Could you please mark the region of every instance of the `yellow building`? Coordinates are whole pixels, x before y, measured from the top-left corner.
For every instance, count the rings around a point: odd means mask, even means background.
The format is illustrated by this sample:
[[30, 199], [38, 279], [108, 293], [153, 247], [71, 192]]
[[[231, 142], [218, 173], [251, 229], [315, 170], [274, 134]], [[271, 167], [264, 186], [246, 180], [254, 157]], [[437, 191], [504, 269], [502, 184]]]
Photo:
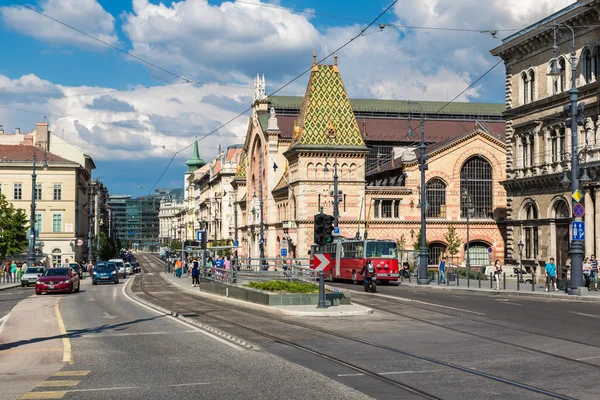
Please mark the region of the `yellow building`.
[[[37, 161], [36, 168], [36, 230], [38, 234], [36, 241], [36, 261], [44, 261], [47, 265], [60, 263], [66, 259], [78, 261], [87, 258], [87, 240], [89, 228], [89, 201], [91, 170], [95, 167], [92, 160], [79, 150], [80, 154], [73, 152], [73, 156], [83, 161], [84, 165], [53, 153], [54, 136], [48, 131], [46, 123], [38, 123], [34, 131], [24, 134], [10, 134], [0, 133], [0, 189], [8, 201], [24, 211], [29, 221], [31, 213], [32, 185], [32, 171], [34, 148], [34, 142]], [[48, 169], [42, 168], [45, 161]]]
[[[408, 116], [414, 115], [415, 105], [405, 101], [349, 99], [342, 81], [336, 58], [334, 65], [317, 65], [315, 59], [304, 98], [266, 97], [264, 87], [259, 87], [255, 94], [252, 115], [233, 185], [239, 217], [240, 255], [259, 258], [262, 237], [266, 258], [278, 257], [284, 239], [292, 257], [306, 257], [313, 240], [313, 217], [322, 209], [327, 214], [333, 214], [333, 175], [337, 170], [339, 195], [339, 226], [343, 237], [364, 236], [367, 224], [369, 237], [402, 241], [405, 249], [412, 249], [419, 226], [418, 199], [419, 173], [414, 154], [414, 139], [407, 138]], [[436, 112], [444, 103], [422, 102], [428, 121], [424, 124], [430, 157], [427, 184], [431, 183], [429, 194], [443, 195], [444, 200], [435, 204], [436, 215], [428, 219], [428, 239], [432, 244], [431, 260], [437, 259], [434, 251], [443, 252], [445, 244], [444, 233], [452, 224], [466, 245], [466, 214], [461, 211], [460, 194], [463, 189], [470, 191], [473, 211], [470, 227], [471, 254], [478, 264], [488, 264], [490, 257], [504, 259], [504, 240], [501, 225], [506, 205], [504, 189], [499, 183], [504, 177], [505, 148], [503, 143], [504, 125], [502, 117], [503, 105], [492, 104], [458, 103], [447, 106], [443, 113]], [[477, 181], [479, 171], [485, 171], [485, 184]], [[461, 175], [466, 173], [473, 181], [461, 182]], [[465, 246], [461, 246], [458, 256], [462, 262]]]

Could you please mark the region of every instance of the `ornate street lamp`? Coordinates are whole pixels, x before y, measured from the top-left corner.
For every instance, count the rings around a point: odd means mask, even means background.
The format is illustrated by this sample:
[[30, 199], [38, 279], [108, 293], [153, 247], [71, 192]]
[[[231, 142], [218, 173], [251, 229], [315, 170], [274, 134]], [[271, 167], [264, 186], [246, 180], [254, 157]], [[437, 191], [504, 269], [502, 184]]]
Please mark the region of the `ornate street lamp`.
[[519, 251], [519, 255], [520, 271], [521, 275], [519, 279], [518, 278], [519, 282], [522, 278], [523, 280], [523, 271], [522, 254], [524, 246], [524, 243], [520, 240], [518, 244]]
[[[36, 206], [35, 202], [36, 198], [36, 150], [37, 146], [35, 144], [33, 147], [33, 158], [32, 181], [31, 213], [30, 218], [30, 233], [29, 242], [28, 261], [28, 265], [31, 266], [35, 265], [35, 249], [36, 231], [35, 227], [36, 219], [36, 213], [35, 215]], [[46, 152], [45, 151], [44, 156], [43, 170], [46, 171], [48, 168], [46, 156]], [[40, 143], [46, 143], [44, 142], [37, 142]]]

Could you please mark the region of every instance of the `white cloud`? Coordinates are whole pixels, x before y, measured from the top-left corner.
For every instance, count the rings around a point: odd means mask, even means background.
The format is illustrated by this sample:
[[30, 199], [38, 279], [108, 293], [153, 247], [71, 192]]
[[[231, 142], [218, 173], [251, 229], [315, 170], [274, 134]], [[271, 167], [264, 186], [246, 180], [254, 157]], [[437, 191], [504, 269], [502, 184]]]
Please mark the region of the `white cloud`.
[[[114, 30], [115, 18], [109, 13], [95, 0], [45, 0], [40, 2], [38, 10], [49, 16], [83, 31], [108, 43], [113, 44], [117, 43], [118, 38]], [[102, 44], [33, 11], [19, 5], [0, 7], [0, 12], [3, 22], [9, 27], [23, 34], [37, 39], [55, 44], [69, 44], [84, 47], [106, 48]]]

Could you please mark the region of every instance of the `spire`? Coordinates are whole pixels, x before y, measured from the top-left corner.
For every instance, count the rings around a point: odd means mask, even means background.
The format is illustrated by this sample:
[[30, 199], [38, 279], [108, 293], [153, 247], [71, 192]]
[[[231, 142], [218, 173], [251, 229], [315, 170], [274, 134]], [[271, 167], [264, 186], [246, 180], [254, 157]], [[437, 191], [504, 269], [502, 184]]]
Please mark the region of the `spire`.
[[191, 173], [195, 171], [205, 165], [205, 161], [201, 159], [199, 154], [197, 136], [195, 143], [194, 141], [193, 154], [191, 159], [187, 160], [186, 165], [188, 165], [188, 173]]

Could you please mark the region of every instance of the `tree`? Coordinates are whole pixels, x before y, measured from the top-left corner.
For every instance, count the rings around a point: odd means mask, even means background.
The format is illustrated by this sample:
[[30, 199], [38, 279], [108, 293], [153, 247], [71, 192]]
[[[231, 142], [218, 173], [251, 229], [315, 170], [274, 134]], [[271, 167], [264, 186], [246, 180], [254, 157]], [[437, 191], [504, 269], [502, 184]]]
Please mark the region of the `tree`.
[[105, 232], [100, 232], [100, 250], [98, 254], [100, 260], [107, 260], [116, 257], [118, 254], [119, 248], [118, 250], [117, 245], [113, 239], [107, 236]]
[[182, 249], [182, 244], [180, 240], [172, 240], [170, 244], [171, 251], [177, 251]]
[[[415, 241], [413, 244], [413, 249], [418, 251], [421, 247], [421, 230], [420, 228], [416, 236]], [[429, 241], [426, 240], [426, 246], [428, 249], [429, 245]]]
[[448, 225], [448, 231], [444, 236], [447, 243], [447, 250], [451, 257], [452, 262], [455, 255], [458, 254], [460, 246], [462, 245], [462, 240], [456, 231], [454, 225]]
[[19, 209], [15, 209], [14, 205], [8, 202], [0, 192], [0, 260], [12, 255], [17, 254], [22, 252], [28, 243], [27, 232], [28, 227], [27, 218], [24, 212]]
[[404, 250], [406, 245], [406, 238], [404, 234], [401, 234], [400, 238], [397, 241], [398, 247], [400, 250]]

